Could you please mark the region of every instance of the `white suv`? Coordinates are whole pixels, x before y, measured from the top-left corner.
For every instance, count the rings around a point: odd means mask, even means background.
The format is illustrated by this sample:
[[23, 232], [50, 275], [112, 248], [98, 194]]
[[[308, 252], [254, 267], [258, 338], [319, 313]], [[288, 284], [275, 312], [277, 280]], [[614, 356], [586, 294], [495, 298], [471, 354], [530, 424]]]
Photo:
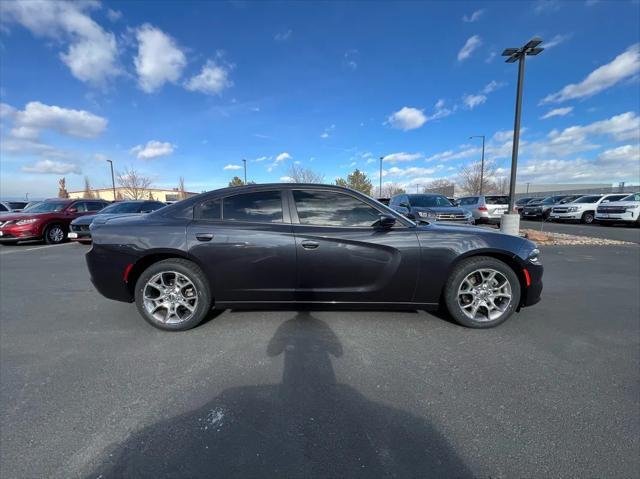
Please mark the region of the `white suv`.
[[553, 221], [579, 220], [583, 223], [590, 224], [594, 222], [596, 210], [600, 204], [617, 201], [627, 196], [626, 194], [608, 194], [606, 195], [586, 195], [578, 198], [572, 202], [559, 206], [554, 206], [549, 217]]
[[605, 205], [598, 206], [596, 211], [595, 220], [600, 223], [610, 223], [619, 222], [634, 223], [640, 226], [640, 193], [634, 193], [625, 197], [618, 201], [610, 202]]

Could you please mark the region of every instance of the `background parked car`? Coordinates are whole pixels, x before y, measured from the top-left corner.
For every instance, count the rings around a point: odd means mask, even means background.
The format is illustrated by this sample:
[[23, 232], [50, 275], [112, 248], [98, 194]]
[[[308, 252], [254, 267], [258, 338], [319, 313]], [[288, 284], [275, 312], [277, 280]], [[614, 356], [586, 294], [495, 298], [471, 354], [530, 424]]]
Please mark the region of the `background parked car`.
[[640, 193], [634, 193], [625, 197], [618, 201], [611, 201], [605, 204], [598, 206], [596, 212], [595, 221], [602, 224], [610, 224], [618, 222], [629, 223], [640, 225]]
[[136, 214], [148, 213], [166, 206], [165, 203], [157, 201], [141, 200], [135, 201], [123, 201], [112, 204], [94, 214], [87, 215], [77, 218], [71, 222], [68, 238], [75, 241], [87, 243], [91, 241], [90, 225], [96, 217], [104, 218]]
[[479, 195], [477, 196], [470, 196], [459, 198], [459, 206], [471, 213], [476, 223], [484, 223], [499, 224], [501, 220], [501, 216], [508, 210], [508, 196], [504, 195]]
[[52, 199], [43, 202], [23, 212], [6, 215], [0, 218], [0, 243], [7, 244], [14, 244], [19, 241], [28, 240], [44, 239], [48, 244], [57, 244], [65, 241], [68, 228], [71, 221], [79, 216], [92, 213], [100, 210], [110, 203], [103, 200], [86, 200]]
[[519, 214], [521, 214], [524, 207], [528, 204], [537, 201], [539, 201], [543, 198], [533, 197], [524, 197], [526, 198], [521, 198], [517, 200], [516, 200], [515, 204], [516, 210]]
[[389, 207], [402, 214], [408, 218], [417, 221], [426, 221], [430, 222], [437, 221], [458, 222], [470, 224], [474, 223], [471, 213], [459, 207], [454, 206], [448, 198], [442, 195], [436, 194], [399, 194], [392, 197], [389, 203]]
[[580, 195], [557, 195], [543, 198], [535, 201], [531, 201], [525, 205], [522, 211], [522, 217], [525, 219], [536, 219], [540, 218], [544, 220], [548, 219], [554, 205], [563, 204], [570, 202], [580, 197]]
[[0, 204], [0, 213], [4, 213], [17, 212], [23, 210], [27, 206], [28, 202], [22, 201], [2, 201]]
[[586, 224], [591, 224], [594, 220], [597, 207], [602, 203], [617, 201], [627, 196], [627, 194], [609, 194], [605, 195], [588, 195], [582, 196], [569, 203], [563, 205], [553, 206], [552, 210], [549, 217], [552, 221], [579, 221]]

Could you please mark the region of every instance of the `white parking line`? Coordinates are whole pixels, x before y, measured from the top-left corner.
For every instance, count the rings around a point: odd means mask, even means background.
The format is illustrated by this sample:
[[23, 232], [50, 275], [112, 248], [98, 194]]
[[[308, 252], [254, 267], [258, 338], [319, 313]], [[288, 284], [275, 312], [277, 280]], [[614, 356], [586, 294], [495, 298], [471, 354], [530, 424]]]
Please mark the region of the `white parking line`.
[[[0, 255], [4, 255], [14, 253], [26, 252], [31, 251], [42, 249], [68, 245], [72, 244], [74, 243], [62, 243], [64, 244], [54, 245], [48, 245], [26, 248], [21, 248], [18, 246], [12, 246], [12, 248], [16, 248], [9, 251], [2, 251], [1, 250]], [[6, 245], [5, 247], [2, 248], [6, 248]]]

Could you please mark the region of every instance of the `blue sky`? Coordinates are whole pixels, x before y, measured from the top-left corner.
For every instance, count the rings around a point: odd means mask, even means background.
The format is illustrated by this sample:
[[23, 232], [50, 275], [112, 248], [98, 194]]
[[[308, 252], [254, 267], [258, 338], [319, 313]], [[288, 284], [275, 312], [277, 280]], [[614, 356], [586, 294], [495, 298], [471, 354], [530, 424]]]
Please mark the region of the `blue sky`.
[[82, 189], [86, 174], [94, 187], [110, 186], [107, 158], [120, 170], [130, 166], [152, 177], [155, 186], [174, 187], [182, 175], [189, 190], [200, 191], [225, 186], [247, 158], [249, 179], [259, 182], [286, 180], [289, 167], [295, 163], [324, 174], [327, 181], [345, 176], [356, 167], [368, 172], [377, 185], [379, 156], [385, 156], [384, 181], [410, 186], [441, 178], [454, 179], [461, 167], [480, 158], [480, 140], [468, 140], [469, 135], [487, 136], [487, 157], [498, 169], [498, 175], [508, 176], [517, 68], [499, 57], [503, 48], [519, 46], [538, 34], [548, 47], [539, 57], [528, 57], [518, 182], [640, 182], [640, 6], [637, 1], [429, 2], [175, 2], [36, 2], [0, 2], [1, 190], [2, 196], [52, 196], [57, 192], [57, 179], [65, 175], [69, 190]]

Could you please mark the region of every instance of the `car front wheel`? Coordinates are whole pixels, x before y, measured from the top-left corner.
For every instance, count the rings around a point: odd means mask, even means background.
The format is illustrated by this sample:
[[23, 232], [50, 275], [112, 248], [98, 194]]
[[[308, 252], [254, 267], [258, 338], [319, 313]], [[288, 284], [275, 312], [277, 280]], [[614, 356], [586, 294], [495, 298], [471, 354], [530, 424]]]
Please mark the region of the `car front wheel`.
[[145, 320], [159, 329], [174, 331], [183, 331], [193, 328], [203, 321], [211, 309], [212, 299], [208, 283], [201, 269], [195, 264], [189, 261], [181, 259], [169, 259], [155, 263], [146, 269], [137, 280], [135, 290], [135, 299], [138, 310]]
[[490, 328], [498, 325], [507, 320], [514, 312], [520, 301], [520, 283], [515, 273], [508, 265], [501, 261], [490, 257], [472, 257], [462, 261], [455, 267], [450, 276], [445, 287], [444, 297], [447, 309], [455, 321], [464, 326], [472, 328]]
[[44, 235], [44, 239], [47, 244], [59, 244], [65, 241], [66, 234], [64, 228], [60, 225], [54, 224], [47, 227]]
[[594, 221], [594, 214], [590, 212], [586, 212], [582, 215], [581, 222], [587, 224], [592, 224]]

